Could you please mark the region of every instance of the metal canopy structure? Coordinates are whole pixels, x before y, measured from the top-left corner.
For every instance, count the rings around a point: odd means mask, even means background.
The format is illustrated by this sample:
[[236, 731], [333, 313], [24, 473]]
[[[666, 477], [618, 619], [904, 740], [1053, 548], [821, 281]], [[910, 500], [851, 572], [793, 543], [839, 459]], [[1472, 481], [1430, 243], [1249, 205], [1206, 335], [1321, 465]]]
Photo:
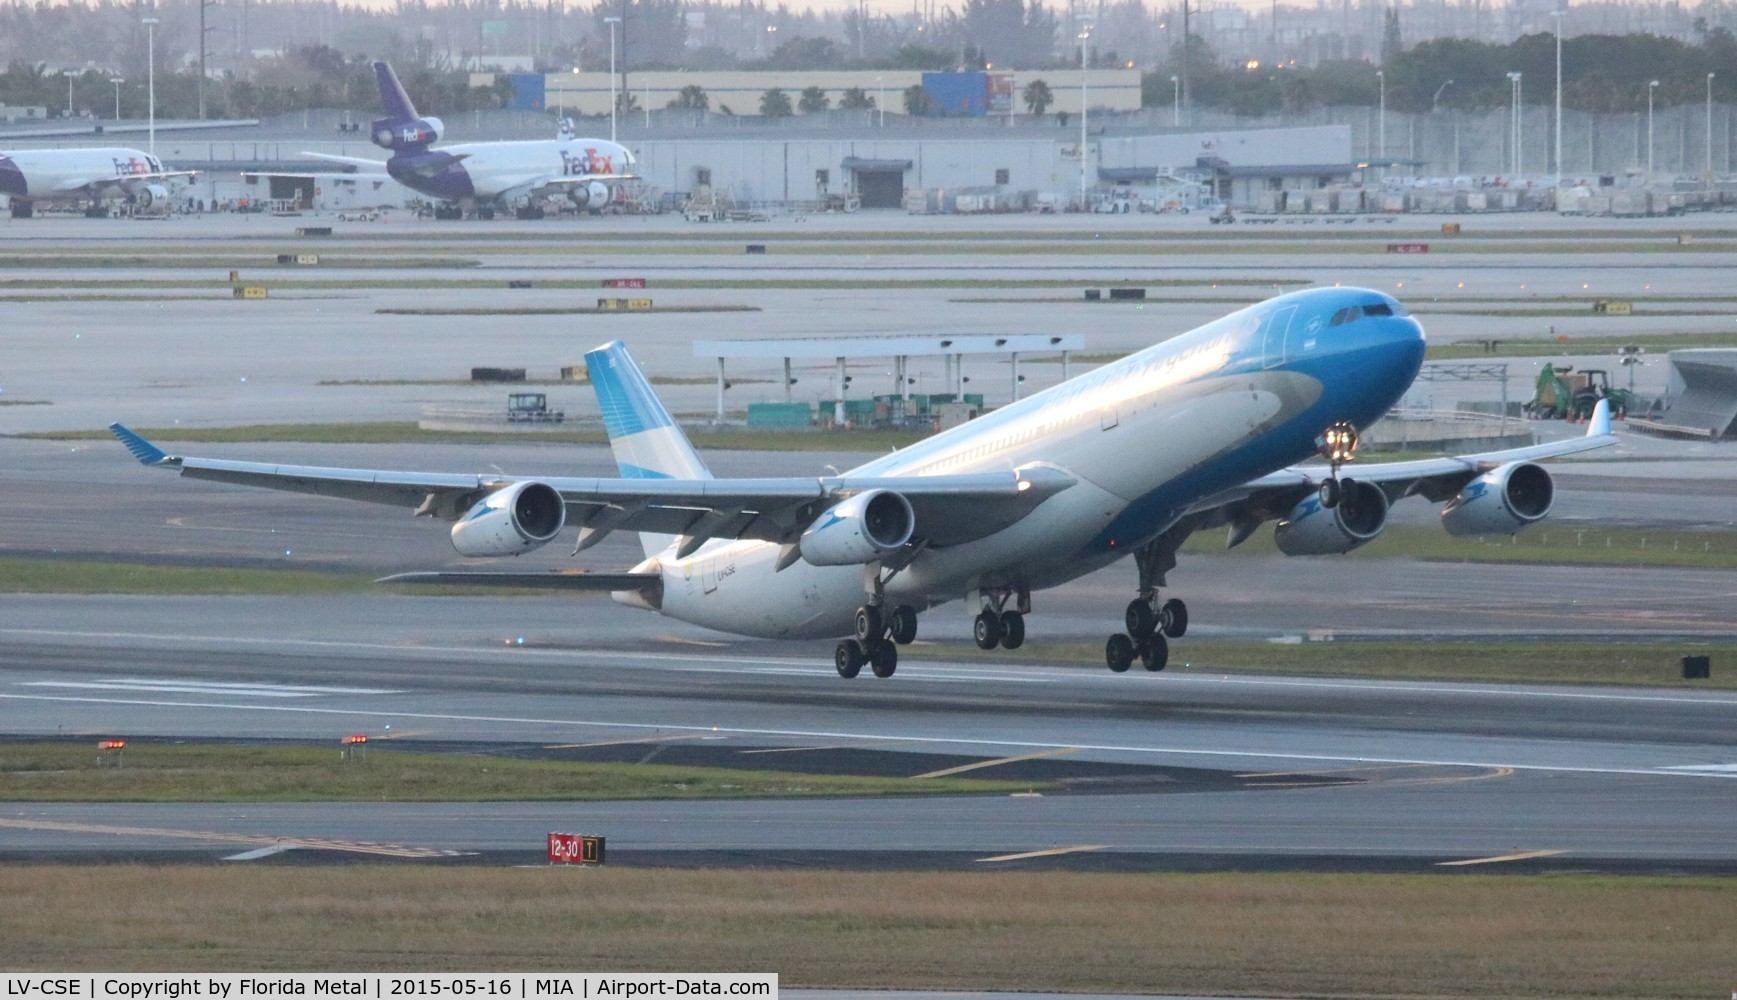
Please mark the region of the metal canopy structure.
[[1652, 427], [1716, 440], [1737, 436], [1737, 349], [1697, 349], [1670, 351], [1667, 356], [1674, 376], [1683, 386], [1683, 392], [1672, 401], [1662, 420]]
[[943, 357], [946, 367], [946, 383], [956, 394], [963, 395], [963, 360], [965, 355], [1007, 355], [1011, 362], [1011, 397], [1019, 399], [1019, 356], [1023, 353], [1060, 353], [1063, 381], [1069, 377], [1069, 353], [1084, 348], [1086, 338], [1079, 334], [969, 334], [961, 335], [888, 336], [715, 341], [696, 341], [693, 346], [694, 356], [717, 358], [717, 422], [722, 423], [725, 417], [726, 362], [731, 359], [782, 359], [786, 402], [792, 401], [791, 360], [836, 359], [838, 388], [838, 417], [842, 421], [847, 364], [850, 359], [892, 358], [901, 396], [909, 400], [908, 361], [914, 357]]

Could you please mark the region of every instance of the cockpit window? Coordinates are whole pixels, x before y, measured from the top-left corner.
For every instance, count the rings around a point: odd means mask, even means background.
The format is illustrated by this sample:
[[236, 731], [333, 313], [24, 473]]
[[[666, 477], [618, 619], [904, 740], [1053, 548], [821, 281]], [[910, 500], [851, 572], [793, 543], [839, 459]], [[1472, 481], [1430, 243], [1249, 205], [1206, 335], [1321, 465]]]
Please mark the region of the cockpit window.
[[1334, 327], [1346, 324], [1355, 321], [1363, 315], [1363, 311], [1358, 306], [1347, 306], [1336, 312], [1330, 321], [1329, 326]]
[[1387, 303], [1371, 303], [1363, 306], [1362, 311], [1363, 315], [1370, 316], [1389, 316], [1393, 315], [1393, 310]]

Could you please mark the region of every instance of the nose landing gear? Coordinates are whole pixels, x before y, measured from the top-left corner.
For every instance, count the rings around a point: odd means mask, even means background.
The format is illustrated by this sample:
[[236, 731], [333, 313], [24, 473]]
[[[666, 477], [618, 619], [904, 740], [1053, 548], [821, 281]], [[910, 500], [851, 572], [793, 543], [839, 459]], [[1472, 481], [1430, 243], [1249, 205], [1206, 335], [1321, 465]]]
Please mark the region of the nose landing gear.
[[1320, 502], [1323, 508], [1332, 509], [1338, 505], [1353, 480], [1340, 480], [1339, 472], [1342, 465], [1353, 460], [1359, 443], [1358, 430], [1348, 422], [1339, 422], [1329, 426], [1317, 440], [1318, 451], [1329, 462], [1330, 477], [1321, 484], [1319, 492]]

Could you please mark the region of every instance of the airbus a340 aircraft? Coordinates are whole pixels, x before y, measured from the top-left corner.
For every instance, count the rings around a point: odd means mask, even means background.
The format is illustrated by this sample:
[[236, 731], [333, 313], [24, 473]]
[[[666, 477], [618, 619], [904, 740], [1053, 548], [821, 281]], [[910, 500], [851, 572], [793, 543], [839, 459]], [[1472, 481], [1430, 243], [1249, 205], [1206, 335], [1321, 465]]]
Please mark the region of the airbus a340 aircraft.
[[[1289, 555], [1343, 554], [1382, 532], [1391, 502], [1414, 494], [1442, 504], [1443, 527], [1453, 535], [1508, 534], [1545, 517], [1553, 503], [1553, 480], [1535, 461], [1612, 444], [1607, 403], [1600, 403], [1585, 437], [1493, 453], [1365, 466], [1354, 479], [1338, 475], [1355, 448], [1356, 432], [1384, 414], [1413, 381], [1424, 355], [1424, 331], [1396, 300], [1379, 292], [1348, 288], [1300, 291], [1251, 306], [840, 475], [803, 479], [714, 479], [619, 341], [585, 355], [621, 476], [615, 479], [541, 478], [318, 468], [171, 456], [116, 423], [111, 429], [142, 463], [197, 478], [400, 505], [451, 523], [452, 544], [464, 556], [518, 555], [550, 542], [569, 524], [579, 527], [576, 554], [616, 530], [639, 531], [647, 558], [628, 572], [430, 573], [393, 578], [613, 591], [617, 601], [722, 631], [779, 639], [849, 636], [836, 646], [835, 668], [849, 679], [867, 663], [880, 678], [895, 673], [898, 646], [916, 638], [918, 611], [963, 599], [981, 648], [1020, 646], [1034, 591], [1057, 586], [1132, 554], [1138, 571], [1136, 595], [1105, 651], [1111, 670], [1165, 667], [1168, 643], [1188, 629], [1186, 605], [1159, 595], [1183, 539], [1196, 530], [1225, 526], [1232, 546], [1272, 519], [1279, 548]], [[1332, 460], [1329, 468], [1291, 468], [1319, 450]]]
[[170, 197], [169, 181], [195, 176], [195, 171], [166, 171], [156, 156], [131, 148], [76, 148], [0, 152], [0, 194], [8, 195], [13, 218], [31, 218], [37, 202], [80, 201], [91, 211], [103, 210], [106, 202], [120, 198], [129, 199], [136, 209], [166, 211]]
[[445, 129], [440, 118], [420, 116], [387, 62], [374, 62], [384, 116], [371, 123], [371, 141], [394, 154], [384, 162], [364, 158], [315, 153], [305, 155], [348, 165], [364, 172], [383, 172], [407, 187], [442, 202], [436, 218], [458, 219], [468, 207], [482, 218], [492, 218], [496, 210], [515, 210], [520, 218], [542, 218], [544, 201], [563, 196], [580, 209], [600, 209], [609, 203], [611, 193], [606, 181], [627, 179], [635, 157], [624, 147], [608, 140], [572, 137], [566, 130], [555, 140], [483, 142], [431, 148]]

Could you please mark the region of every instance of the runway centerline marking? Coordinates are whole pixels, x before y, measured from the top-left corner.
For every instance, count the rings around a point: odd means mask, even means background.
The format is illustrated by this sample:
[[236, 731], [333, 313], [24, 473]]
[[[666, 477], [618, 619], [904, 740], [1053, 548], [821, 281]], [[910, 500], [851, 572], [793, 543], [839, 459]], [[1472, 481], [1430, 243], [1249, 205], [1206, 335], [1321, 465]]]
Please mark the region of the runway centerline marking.
[[912, 779], [922, 779], [944, 777], [1017, 762], [1061, 756], [1079, 752], [1078, 747], [1062, 747], [972, 763], [916, 775]]
[[978, 863], [1005, 862], [1032, 858], [1060, 856], [1070, 854], [1096, 851], [1106, 849], [1109, 845], [1076, 845], [1019, 853], [1010, 854], [974, 859]]
[[388, 689], [255, 683], [187, 681], [170, 679], [158, 680], [139, 678], [117, 678], [95, 681], [30, 681], [18, 683], [22, 687], [31, 687], [200, 694], [274, 698], [305, 698], [326, 695], [385, 695], [406, 693], [402, 690]]
[[1193, 757], [1373, 764], [1415, 764], [1580, 774], [1695, 777], [1737, 779], [1737, 772], [1678, 769], [1663, 767], [1596, 767], [1448, 759], [1438, 760], [1266, 751], [1231, 750], [1116, 744], [1060, 744], [1026, 740], [736, 727], [614, 721], [393, 711], [375, 708], [320, 708], [304, 706], [189, 702], [0, 693], [0, 701], [40, 701], [82, 704], [105, 704], [138, 707], [192, 708], [239, 712], [272, 712], [381, 719], [555, 726], [587, 728], [693, 732], [781, 738], [845, 741], [874, 741], [923, 745], [1058, 749]]
[[1508, 862], [1555, 856], [1567, 853], [1563, 850], [1534, 850], [1489, 857], [1442, 862], [1437, 863], [1437, 867], [1448, 867], [1467, 866]]

